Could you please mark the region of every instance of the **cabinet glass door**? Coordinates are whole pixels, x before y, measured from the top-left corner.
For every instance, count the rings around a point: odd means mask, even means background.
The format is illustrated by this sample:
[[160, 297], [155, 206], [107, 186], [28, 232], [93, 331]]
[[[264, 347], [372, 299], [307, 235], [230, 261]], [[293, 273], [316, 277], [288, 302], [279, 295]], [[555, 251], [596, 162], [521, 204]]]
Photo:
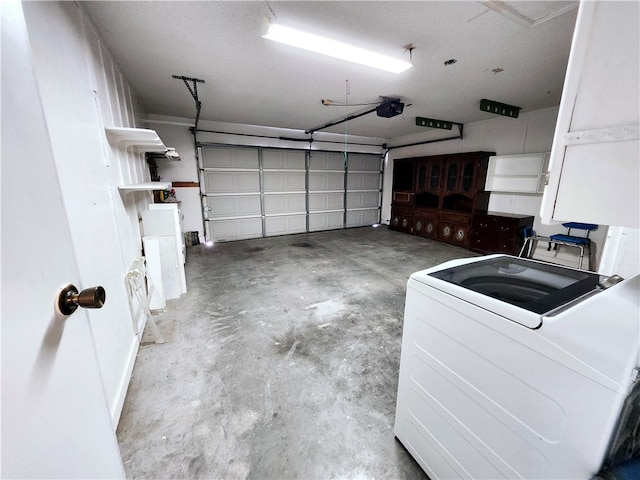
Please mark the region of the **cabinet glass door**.
[[438, 194], [440, 185], [440, 163], [433, 163], [431, 167], [429, 182], [429, 190], [431, 193]]
[[455, 192], [457, 190], [458, 172], [458, 162], [449, 162], [447, 170], [447, 174], [446, 187], [447, 193]]
[[474, 187], [474, 178], [475, 168], [473, 160], [468, 160], [464, 162], [462, 177], [462, 193], [468, 194], [472, 192]]

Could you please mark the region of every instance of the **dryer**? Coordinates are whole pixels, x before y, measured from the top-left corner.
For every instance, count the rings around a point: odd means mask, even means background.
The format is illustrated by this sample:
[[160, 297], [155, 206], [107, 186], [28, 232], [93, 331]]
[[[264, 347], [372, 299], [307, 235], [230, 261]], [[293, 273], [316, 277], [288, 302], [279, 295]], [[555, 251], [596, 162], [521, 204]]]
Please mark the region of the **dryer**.
[[[638, 371], [640, 347], [639, 311], [640, 276], [626, 280], [502, 254], [452, 261], [411, 275], [407, 287], [398, 392], [394, 433], [432, 479], [483, 479], [516, 478], [535, 479], [590, 479], [600, 468], [614, 445], [612, 439], [626, 399], [630, 396]], [[624, 421], [637, 422], [635, 417]]]

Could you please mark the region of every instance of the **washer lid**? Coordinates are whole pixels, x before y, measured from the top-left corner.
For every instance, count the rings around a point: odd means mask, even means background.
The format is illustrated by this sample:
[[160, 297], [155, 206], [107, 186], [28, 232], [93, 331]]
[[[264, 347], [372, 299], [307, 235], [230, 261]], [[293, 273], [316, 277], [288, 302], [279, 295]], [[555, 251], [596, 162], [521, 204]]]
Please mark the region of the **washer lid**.
[[566, 267], [515, 257], [501, 255], [487, 257], [468, 263], [430, 272], [427, 275], [538, 314], [543, 314], [569, 303], [586, 294], [595, 290], [604, 277], [592, 272], [572, 269]]

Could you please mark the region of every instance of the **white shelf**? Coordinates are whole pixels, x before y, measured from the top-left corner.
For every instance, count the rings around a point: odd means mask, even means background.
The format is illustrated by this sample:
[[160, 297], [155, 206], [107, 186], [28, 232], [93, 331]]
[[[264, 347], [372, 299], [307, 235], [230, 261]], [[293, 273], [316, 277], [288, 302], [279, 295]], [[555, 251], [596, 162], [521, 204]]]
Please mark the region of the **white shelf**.
[[122, 192], [126, 193], [131, 192], [144, 191], [167, 190], [171, 188], [171, 182], [142, 182], [136, 184], [122, 185], [117, 188]]
[[155, 130], [137, 128], [115, 127], [106, 127], [105, 130], [110, 141], [117, 145], [123, 145], [126, 147], [132, 146], [141, 151], [158, 152], [166, 152], [167, 148], [162, 141]]

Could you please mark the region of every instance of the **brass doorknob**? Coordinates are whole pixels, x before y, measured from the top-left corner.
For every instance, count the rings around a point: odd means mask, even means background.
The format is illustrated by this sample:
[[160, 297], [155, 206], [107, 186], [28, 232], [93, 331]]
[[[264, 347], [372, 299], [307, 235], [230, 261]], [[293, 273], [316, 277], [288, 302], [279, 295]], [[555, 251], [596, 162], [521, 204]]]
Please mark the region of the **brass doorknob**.
[[62, 289], [58, 295], [58, 307], [61, 313], [65, 315], [71, 315], [78, 307], [91, 308], [102, 308], [106, 299], [106, 294], [105, 289], [101, 286], [92, 287], [79, 291], [74, 285], [70, 284]]

